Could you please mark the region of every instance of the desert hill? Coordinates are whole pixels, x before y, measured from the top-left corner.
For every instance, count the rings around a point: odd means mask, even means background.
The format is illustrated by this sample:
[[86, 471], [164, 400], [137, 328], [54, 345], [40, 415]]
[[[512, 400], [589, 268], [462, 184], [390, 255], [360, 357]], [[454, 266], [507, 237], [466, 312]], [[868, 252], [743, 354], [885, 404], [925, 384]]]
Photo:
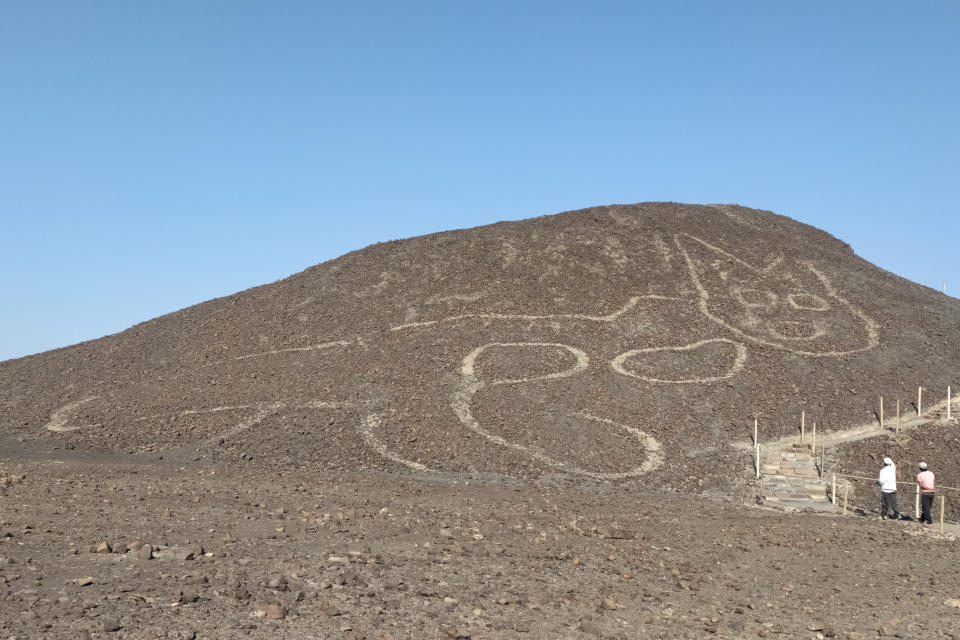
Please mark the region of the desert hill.
[[911, 399], [918, 384], [928, 388], [928, 402], [938, 402], [960, 363], [960, 344], [950, 339], [960, 326], [958, 301], [876, 268], [828, 233], [769, 212], [735, 206], [648, 203], [609, 206], [377, 244], [315, 266], [284, 280], [190, 307], [105, 338], [0, 364], [0, 436], [149, 456], [191, 454], [225, 462], [253, 460], [268, 465], [490, 479], [518, 477], [558, 482], [608, 482], [699, 491], [728, 485], [732, 470], [749, 469], [749, 455], [728, 446], [749, 436], [755, 415], [768, 438], [796, 430], [801, 410], [824, 430], [871, 421], [878, 395]]

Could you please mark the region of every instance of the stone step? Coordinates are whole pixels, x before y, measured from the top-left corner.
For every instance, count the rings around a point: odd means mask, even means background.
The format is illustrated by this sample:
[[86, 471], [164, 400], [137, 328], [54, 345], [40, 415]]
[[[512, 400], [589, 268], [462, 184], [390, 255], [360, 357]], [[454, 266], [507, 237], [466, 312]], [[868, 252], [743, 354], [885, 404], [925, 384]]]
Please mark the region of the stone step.
[[761, 468], [763, 495], [766, 500], [788, 506], [799, 506], [828, 503], [826, 483], [821, 479], [817, 464], [818, 460], [813, 457], [810, 445], [797, 443], [782, 449], [763, 450], [761, 461]]
[[765, 488], [764, 493], [764, 497], [776, 496], [783, 497], [793, 497], [799, 499], [826, 499], [828, 493], [824, 490], [809, 490], [801, 491], [779, 488], [773, 488], [771, 489]]
[[763, 481], [764, 487], [775, 488], [787, 488], [791, 490], [803, 491], [824, 490], [826, 489], [826, 483], [792, 482], [788, 479], [784, 480], [772, 480], [769, 476]]
[[809, 465], [800, 465], [784, 463], [778, 467], [787, 473], [796, 473], [817, 472], [817, 466], [811, 464]]
[[790, 493], [800, 495], [827, 495], [826, 487], [793, 487], [778, 485], [770, 486], [764, 485], [764, 493]]
[[799, 478], [819, 478], [819, 472], [815, 469], [804, 469], [800, 470], [792, 470], [792, 474], [783, 474], [786, 475], [792, 475]]
[[764, 495], [764, 499], [768, 501], [784, 504], [792, 504], [799, 505], [808, 504], [811, 502], [821, 503], [826, 503], [828, 502], [826, 498], [821, 496], [796, 496], [792, 495], [788, 497], [781, 497]]

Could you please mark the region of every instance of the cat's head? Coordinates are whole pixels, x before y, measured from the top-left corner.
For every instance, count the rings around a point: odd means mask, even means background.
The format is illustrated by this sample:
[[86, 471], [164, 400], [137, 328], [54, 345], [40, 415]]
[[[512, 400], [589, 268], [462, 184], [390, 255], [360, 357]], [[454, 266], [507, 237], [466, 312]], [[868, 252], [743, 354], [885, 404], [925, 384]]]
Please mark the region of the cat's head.
[[676, 237], [677, 244], [684, 257], [687, 269], [699, 296], [700, 310], [711, 320], [752, 341], [807, 356], [838, 356], [870, 349], [878, 345], [877, 323], [841, 297], [825, 274], [812, 263], [785, 259], [782, 254], [776, 253], [749, 261], [696, 237], [684, 234]]

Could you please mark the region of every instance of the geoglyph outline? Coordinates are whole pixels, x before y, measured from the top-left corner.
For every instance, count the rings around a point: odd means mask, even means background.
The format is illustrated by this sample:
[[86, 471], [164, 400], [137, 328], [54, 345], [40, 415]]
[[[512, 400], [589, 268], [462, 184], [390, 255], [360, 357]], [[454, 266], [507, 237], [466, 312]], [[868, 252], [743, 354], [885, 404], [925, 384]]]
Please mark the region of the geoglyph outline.
[[[648, 473], [664, 463], [658, 440], [642, 430], [583, 412], [575, 413], [581, 418], [623, 430], [639, 442], [648, 453], [642, 465], [623, 472], [606, 473], [587, 470], [554, 459], [539, 449], [508, 441], [484, 429], [474, 417], [471, 407], [474, 396], [485, 387], [503, 384], [523, 384], [578, 375], [589, 367], [589, 357], [581, 349], [560, 343], [536, 342], [493, 342], [478, 346], [464, 356], [460, 367], [461, 380], [452, 393], [450, 406], [461, 424], [494, 444], [522, 452], [545, 466], [598, 479], [622, 479]], [[654, 384], [709, 383], [727, 379], [742, 371], [748, 355], [745, 344], [716, 336], [685, 345], [647, 347], [624, 351], [608, 363], [619, 374]], [[474, 319], [495, 320], [583, 320], [604, 323], [613, 323], [645, 300], [661, 300], [685, 303], [696, 302], [700, 312], [718, 325], [751, 342], [810, 357], [838, 357], [871, 349], [880, 344], [876, 322], [839, 295], [828, 278], [811, 262], [798, 262], [818, 279], [827, 295], [845, 306], [863, 322], [867, 332], [867, 345], [858, 349], [843, 351], [803, 351], [750, 335], [711, 313], [707, 304], [710, 294], [701, 281], [692, 259], [676, 234], [674, 241], [681, 254], [689, 277], [697, 292], [697, 298], [656, 295], [632, 296], [620, 307], [607, 314], [570, 313], [537, 315], [527, 314], [473, 313], [399, 325], [389, 328], [394, 332]], [[730, 369], [721, 376], [676, 380], [637, 375], [624, 366], [628, 359], [638, 354], [669, 350], [686, 351], [717, 341], [735, 346], [736, 356]], [[480, 381], [475, 374], [476, 359], [486, 350], [495, 346], [510, 347], [550, 347], [565, 350], [577, 360], [572, 366], [558, 372], [526, 378]], [[356, 404], [331, 402], [315, 399], [300, 403], [267, 402], [202, 409], [189, 409], [174, 415], [182, 416], [233, 410], [253, 410], [254, 414], [226, 430], [200, 442], [212, 442], [236, 435], [258, 424], [271, 414], [290, 408], [325, 409], [330, 408], [356, 408]], [[386, 410], [367, 414], [356, 427], [364, 443], [382, 457], [420, 472], [435, 471], [422, 463], [407, 459], [392, 451], [374, 433], [390, 412]], [[196, 369], [256, 358], [346, 347], [364, 342], [361, 336], [353, 339], [247, 354], [200, 365]], [[73, 431], [80, 427], [70, 424], [70, 413], [99, 395], [67, 404], [52, 412], [45, 428], [55, 432]], [[761, 268], [747, 263], [736, 256], [697, 237], [686, 236], [756, 273], [766, 274], [784, 262], [782, 254]], [[786, 299], [793, 308], [820, 310], [824, 309], [797, 304], [792, 292]], [[795, 295], [815, 296], [829, 306], [826, 300], [804, 291]], [[814, 339], [823, 333], [807, 338], [789, 337], [793, 340]], [[136, 419], [142, 421], [161, 414]]]
[[[747, 350], [744, 344], [724, 338], [709, 338], [697, 342], [679, 346], [648, 347], [629, 350], [618, 355], [610, 362], [610, 366], [619, 374], [653, 383], [670, 384], [712, 383], [733, 377], [743, 369], [747, 358]], [[627, 370], [623, 365], [626, 360], [635, 355], [643, 353], [651, 353], [665, 351], [689, 351], [711, 343], [718, 342], [733, 345], [736, 350], [736, 356], [729, 370], [724, 375], [702, 378], [695, 378], [676, 380], [655, 378], [638, 375]]]
[[[861, 310], [839, 295], [828, 278], [809, 261], [797, 261], [815, 276], [829, 296], [845, 306], [863, 322], [866, 332], [866, 344], [858, 349], [839, 351], [806, 351], [763, 339], [745, 332], [711, 313], [708, 304], [711, 295], [701, 280], [693, 260], [681, 242], [679, 235], [675, 235], [674, 240], [686, 263], [688, 273], [699, 295], [698, 306], [702, 314], [719, 325], [747, 340], [803, 356], [814, 357], [837, 357], [866, 351], [879, 346], [878, 324]], [[725, 256], [752, 271], [765, 274], [784, 261], [783, 256], [779, 256], [762, 268], [751, 265], [726, 251], [692, 235], [683, 234], [687, 237], [703, 245], [712, 251]], [[783, 338], [793, 340], [809, 340], [820, 336], [816, 335], [808, 338]]]

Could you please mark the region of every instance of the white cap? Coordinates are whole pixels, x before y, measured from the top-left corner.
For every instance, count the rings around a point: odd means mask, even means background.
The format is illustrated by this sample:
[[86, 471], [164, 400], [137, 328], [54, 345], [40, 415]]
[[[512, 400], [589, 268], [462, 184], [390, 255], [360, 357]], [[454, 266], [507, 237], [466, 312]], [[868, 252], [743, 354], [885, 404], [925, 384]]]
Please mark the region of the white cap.
[[925, 462], [920, 462], [919, 464], [919, 468], [922, 470], [926, 470], [928, 467], [927, 463]]
[[886, 456], [883, 460], [884, 464], [887, 465], [891, 465], [893, 464], [893, 460], [891, 458], [887, 457]]

